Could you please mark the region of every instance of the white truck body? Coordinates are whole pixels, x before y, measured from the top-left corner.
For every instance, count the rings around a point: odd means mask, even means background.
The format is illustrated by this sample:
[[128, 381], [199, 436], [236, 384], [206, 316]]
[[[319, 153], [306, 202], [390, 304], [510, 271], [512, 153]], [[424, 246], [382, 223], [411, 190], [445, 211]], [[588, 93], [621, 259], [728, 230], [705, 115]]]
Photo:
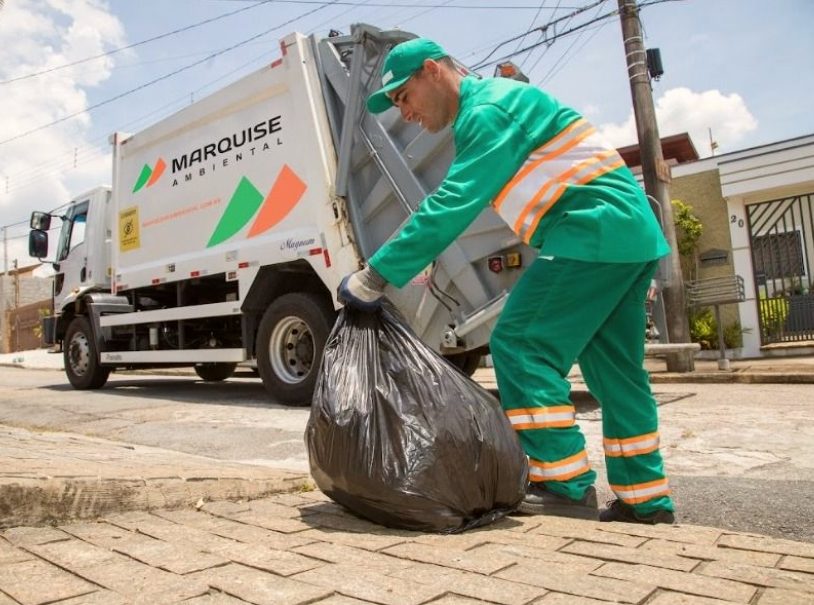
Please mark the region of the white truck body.
[[[193, 365], [204, 380], [222, 380], [242, 361], [256, 366], [272, 396], [287, 403], [308, 403], [324, 343], [338, 307], [334, 294], [342, 277], [360, 267], [400, 226], [426, 194], [442, 180], [454, 152], [449, 131], [433, 135], [400, 120], [396, 110], [375, 117], [363, 111], [363, 100], [379, 83], [380, 62], [390, 46], [413, 35], [356, 25], [351, 35], [319, 40], [294, 33], [281, 41], [282, 56], [277, 61], [133, 135], [113, 134], [112, 188], [98, 188], [74, 200], [66, 210], [56, 261], [55, 316], [46, 321], [47, 342], [62, 344], [68, 377], [76, 388], [99, 388], [114, 368]], [[388, 288], [387, 295], [424, 340], [468, 371], [486, 350], [490, 331], [510, 288], [534, 256], [489, 209], [431, 267], [404, 289]], [[47, 226], [32, 219], [32, 239], [41, 238]]]

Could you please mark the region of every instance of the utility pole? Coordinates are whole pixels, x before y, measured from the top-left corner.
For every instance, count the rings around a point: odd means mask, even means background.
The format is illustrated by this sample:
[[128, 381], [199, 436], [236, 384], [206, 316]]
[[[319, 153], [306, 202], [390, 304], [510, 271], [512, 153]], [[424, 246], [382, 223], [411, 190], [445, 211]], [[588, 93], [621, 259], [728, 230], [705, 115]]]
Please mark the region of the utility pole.
[[3, 235], [3, 273], [0, 279], [0, 352], [7, 353], [6, 341], [7, 327], [6, 313], [7, 301], [6, 280], [8, 269], [7, 226], [2, 227]]
[[[682, 343], [690, 341], [685, 302], [683, 280], [680, 265], [670, 192], [670, 170], [663, 157], [653, 101], [646, 55], [639, 18], [639, 10], [636, 0], [618, 0], [624, 44], [640, 151], [645, 192], [660, 204], [663, 232], [673, 252], [667, 257], [667, 269], [666, 282], [662, 291], [668, 333], [670, 342]], [[693, 370], [692, 361], [685, 356], [676, 354], [667, 354], [667, 370], [677, 372]]]

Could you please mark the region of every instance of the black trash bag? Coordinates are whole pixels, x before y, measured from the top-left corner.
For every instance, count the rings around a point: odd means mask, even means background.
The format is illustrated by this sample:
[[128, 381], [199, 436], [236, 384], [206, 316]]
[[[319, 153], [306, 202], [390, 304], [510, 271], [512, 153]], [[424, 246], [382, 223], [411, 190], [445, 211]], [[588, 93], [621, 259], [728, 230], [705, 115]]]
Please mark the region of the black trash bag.
[[393, 528], [451, 533], [487, 524], [512, 511], [524, 495], [527, 481], [527, 459], [497, 400], [490, 393], [446, 362], [413, 333], [396, 311], [388, 307], [372, 315], [347, 308], [341, 312], [326, 345], [305, 436], [313, 479], [326, 495], [362, 517]]

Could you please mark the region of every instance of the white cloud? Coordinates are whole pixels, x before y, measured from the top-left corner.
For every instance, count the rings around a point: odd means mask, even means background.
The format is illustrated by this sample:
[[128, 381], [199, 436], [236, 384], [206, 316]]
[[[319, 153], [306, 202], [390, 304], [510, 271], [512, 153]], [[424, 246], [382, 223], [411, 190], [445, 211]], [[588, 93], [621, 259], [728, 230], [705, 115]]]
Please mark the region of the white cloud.
[[[0, 226], [26, 219], [32, 209], [47, 210], [52, 209], [92, 186], [110, 182], [110, 160], [105, 141], [90, 141], [91, 115], [83, 115], [16, 140], [0, 145]], [[0, 39], [8, 41], [0, 46], [0, 82], [55, 67], [101, 53], [126, 43], [123, 27], [103, 0], [16, 0], [6, 4], [0, 16]], [[32, 78], [1, 84], [0, 142], [88, 107], [88, 90], [101, 84], [111, 77], [115, 55]], [[21, 266], [29, 263], [24, 238], [9, 241], [9, 259], [18, 258]], [[11, 237], [25, 233], [26, 227], [9, 229]], [[92, 144], [99, 150], [88, 153]]]
[[[741, 96], [735, 93], [725, 95], [717, 90], [710, 90], [698, 93], [686, 88], [682, 87], [668, 90], [656, 101], [655, 106], [660, 136], [665, 136], [688, 132], [701, 157], [709, 156], [709, 129], [712, 129], [713, 138], [719, 145], [718, 153], [734, 150], [737, 143], [748, 133], [757, 128], [757, 120], [750, 112]], [[610, 143], [618, 147], [634, 144], [637, 140], [634, 116], [632, 112], [625, 122], [617, 124], [610, 123], [601, 125], [599, 129]]]

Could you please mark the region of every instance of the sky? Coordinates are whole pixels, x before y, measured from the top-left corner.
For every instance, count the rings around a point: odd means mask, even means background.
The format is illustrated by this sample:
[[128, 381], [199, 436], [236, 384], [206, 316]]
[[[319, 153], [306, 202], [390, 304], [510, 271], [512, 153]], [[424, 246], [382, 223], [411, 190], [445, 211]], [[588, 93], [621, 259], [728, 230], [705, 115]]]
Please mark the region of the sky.
[[[497, 48], [494, 59], [538, 43], [536, 47], [512, 58], [534, 83], [587, 116], [616, 147], [637, 142], [619, 20], [614, 15], [548, 42], [538, 28], [560, 19], [547, 29], [549, 37], [614, 12], [617, 0], [296, 0], [5, 0], [0, 11], [0, 227], [6, 226], [8, 255], [0, 261], [24, 266], [37, 262], [27, 256], [28, 218], [32, 210], [52, 210], [93, 187], [111, 182], [111, 159], [108, 136], [115, 131], [136, 132], [279, 57], [279, 39], [293, 31], [324, 36], [331, 28], [347, 33], [352, 23], [365, 22], [383, 29], [398, 28], [434, 39], [465, 64], [474, 66]], [[710, 132], [720, 154], [814, 133], [814, 73], [813, 0], [666, 0], [641, 8], [646, 47], [660, 49], [665, 74], [652, 86], [661, 137], [688, 131], [701, 158], [711, 155]], [[478, 73], [491, 77], [494, 67], [486, 67]], [[577, 9], [597, 4], [569, 19]], [[528, 32], [525, 38], [497, 45]]]

